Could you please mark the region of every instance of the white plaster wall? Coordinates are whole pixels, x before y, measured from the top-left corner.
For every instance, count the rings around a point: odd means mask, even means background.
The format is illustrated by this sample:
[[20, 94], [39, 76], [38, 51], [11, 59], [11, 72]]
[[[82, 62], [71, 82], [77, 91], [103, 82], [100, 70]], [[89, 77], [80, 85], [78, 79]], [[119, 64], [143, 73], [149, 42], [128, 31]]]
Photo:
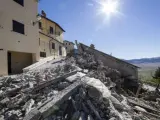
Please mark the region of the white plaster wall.
[[[36, 2], [33, 0], [24, 0], [24, 7], [18, 4], [12, 0], [1, 0], [0, 3], [0, 24], [3, 28], [0, 29], [0, 48], [4, 48], [4, 49], [12, 51], [16, 51], [32, 53], [36, 53], [38, 50], [38, 25], [34, 26], [33, 27], [32, 22], [38, 20], [36, 19], [37, 11], [37, 2]], [[25, 35], [17, 33], [12, 31], [12, 20], [15, 20], [24, 24], [25, 26]]]
[[[3, 52], [3, 56], [7, 56], [7, 51], [13, 51], [20, 52], [31, 53], [36, 54], [36, 60], [33, 61], [37, 61], [39, 58], [39, 54], [37, 54], [39, 51], [39, 42], [38, 25], [37, 23], [34, 27], [32, 23], [37, 20], [36, 16], [38, 13], [38, 3], [33, 0], [24, 0], [24, 7], [12, 0], [0, 0], [0, 49], [2, 49], [6, 52]], [[12, 20], [15, 20], [24, 24], [25, 26], [25, 35], [17, 33], [12, 31]], [[7, 63], [7, 57], [3, 58], [0, 55], [0, 74], [8, 73], [7, 69], [6, 61]]]

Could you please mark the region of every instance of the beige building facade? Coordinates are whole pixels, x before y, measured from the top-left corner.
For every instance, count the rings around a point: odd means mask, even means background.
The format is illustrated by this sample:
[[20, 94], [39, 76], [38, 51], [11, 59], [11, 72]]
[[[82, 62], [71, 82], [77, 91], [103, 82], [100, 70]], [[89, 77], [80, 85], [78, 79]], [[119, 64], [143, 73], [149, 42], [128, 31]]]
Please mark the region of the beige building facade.
[[67, 54], [72, 52], [74, 49], [74, 45], [76, 45], [72, 42], [65, 40], [64, 39], [64, 44], [66, 51]]
[[46, 57], [53, 56], [54, 59], [59, 58], [65, 56], [66, 56], [66, 52], [63, 42], [63, 33], [65, 32], [64, 30], [59, 24], [48, 18], [47, 17], [45, 12], [43, 11], [42, 10], [41, 16], [41, 20], [39, 22], [39, 46], [40, 58], [44, 58]]
[[37, 21], [38, 8], [38, 4], [36, 0], [0, 0], [0, 75], [4, 75], [11, 74], [21, 73], [23, 68], [39, 60], [39, 39], [38, 24], [33, 24], [33, 22]]

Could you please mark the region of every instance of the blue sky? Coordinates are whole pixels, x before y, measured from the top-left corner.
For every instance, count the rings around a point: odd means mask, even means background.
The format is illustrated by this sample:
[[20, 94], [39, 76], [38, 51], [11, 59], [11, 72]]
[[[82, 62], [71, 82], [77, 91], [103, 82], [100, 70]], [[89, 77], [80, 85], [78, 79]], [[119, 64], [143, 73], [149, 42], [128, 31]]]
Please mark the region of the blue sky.
[[53, 20], [61, 25], [66, 31], [64, 35], [64, 39], [72, 41], [77, 40], [89, 46], [91, 43], [95, 44], [96, 49], [100, 50], [106, 53], [111, 54], [116, 57], [126, 59], [152, 57], [160, 56], [160, 0], [119, 0], [120, 3], [118, 11], [124, 15], [113, 15], [110, 20], [105, 20], [106, 16], [105, 14], [97, 14], [99, 6], [94, 0], [41, 0], [39, 4], [39, 13], [43, 9], [47, 13], [47, 17]]

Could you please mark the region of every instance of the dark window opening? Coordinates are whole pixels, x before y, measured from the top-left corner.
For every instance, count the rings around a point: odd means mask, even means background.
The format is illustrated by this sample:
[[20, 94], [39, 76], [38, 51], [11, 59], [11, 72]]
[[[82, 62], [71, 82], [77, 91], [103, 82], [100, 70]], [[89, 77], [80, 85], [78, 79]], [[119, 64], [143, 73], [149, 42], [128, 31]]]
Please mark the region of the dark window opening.
[[62, 55], [62, 48], [63, 47], [59, 46], [59, 55]]
[[55, 49], [55, 43], [52, 43], [52, 49]]
[[13, 31], [16, 32], [23, 34], [24, 34], [24, 24], [21, 23], [14, 20], [12, 21], [13, 23]]
[[39, 22], [39, 29], [42, 29], [42, 24], [43, 23]]
[[70, 46], [70, 43], [69, 44]]
[[19, 4], [23, 6], [24, 6], [24, 0], [12, 0]]
[[40, 57], [46, 57], [46, 52], [40, 52]]
[[8, 74], [11, 74], [12, 73], [11, 64], [11, 60], [12, 62], [11, 57], [11, 52], [8, 52]]
[[53, 34], [53, 27], [50, 27], [50, 34]]
[[67, 47], [66, 48], [67, 50]]

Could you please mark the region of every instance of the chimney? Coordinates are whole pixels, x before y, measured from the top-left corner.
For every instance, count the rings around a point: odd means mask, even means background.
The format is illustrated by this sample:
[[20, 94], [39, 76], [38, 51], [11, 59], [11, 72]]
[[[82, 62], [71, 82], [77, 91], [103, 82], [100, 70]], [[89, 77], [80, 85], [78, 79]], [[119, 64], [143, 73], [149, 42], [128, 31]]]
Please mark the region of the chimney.
[[41, 13], [43, 17], [46, 17], [46, 13], [42, 10]]

